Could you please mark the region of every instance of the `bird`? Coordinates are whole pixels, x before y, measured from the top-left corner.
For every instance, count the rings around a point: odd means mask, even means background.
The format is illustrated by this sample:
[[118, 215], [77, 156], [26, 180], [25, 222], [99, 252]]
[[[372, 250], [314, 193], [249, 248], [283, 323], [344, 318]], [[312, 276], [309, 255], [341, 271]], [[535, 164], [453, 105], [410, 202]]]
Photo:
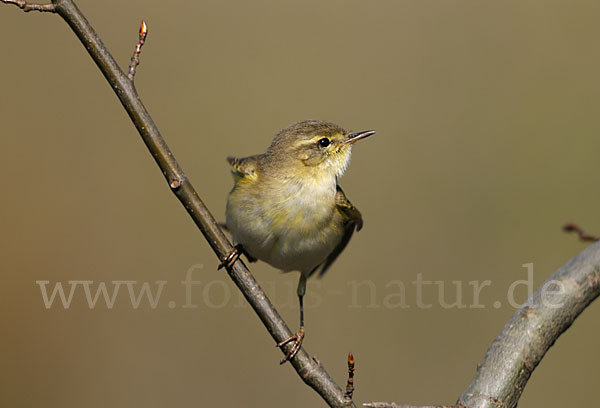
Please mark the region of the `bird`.
[[307, 279], [316, 273], [320, 276], [326, 273], [347, 245], [354, 232], [362, 229], [363, 221], [361, 213], [347, 198], [338, 181], [348, 167], [353, 144], [376, 133], [372, 130], [352, 133], [333, 123], [321, 120], [305, 120], [288, 126], [277, 133], [264, 153], [242, 158], [228, 157], [234, 181], [234, 185], [227, 198], [225, 226], [232, 236], [234, 247], [222, 260], [220, 267], [230, 268], [243, 253], [250, 262], [261, 260], [284, 272], [300, 271], [297, 289], [300, 313], [300, 328], [293, 336], [277, 344], [280, 348], [289, 343], [294, 343], [280, 363], [292, 360], [300, 349], [305, 334], [303, 298], [305, 294]]

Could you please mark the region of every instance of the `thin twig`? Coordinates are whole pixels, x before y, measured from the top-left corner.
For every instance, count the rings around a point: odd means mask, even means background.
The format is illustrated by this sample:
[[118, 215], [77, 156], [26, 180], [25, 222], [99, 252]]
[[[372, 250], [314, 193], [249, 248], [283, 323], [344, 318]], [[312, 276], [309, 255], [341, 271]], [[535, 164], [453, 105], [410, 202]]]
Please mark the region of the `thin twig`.
[[345, 394], [344, 395], [344, 400], [346, 404], [352, 403], [352, 398], [354, 390], [354, 381], [355, 361], [352, 353], [350, 352], [348, 356], [348, 376]]
[[146, 21], [142, 20], [140, 27], [139, 34], [139, 39], [135, 49], [133, 53], [129, 67], [128, 74], [128, 78], [133, 81], [136, 73], [136, 69], [139, 64], [139, 56], [141, 52], [141, 49], [145, 42], [148, 32]]
[[[73, 30], [110, 84], [164, 175], [171, 190], [180, 201], [202, 233], [219, 259], [223, 259], [232, 247], [212, 215], [204, 204], [178, 164], [151, 117], [143, 105], [132, 82], [120, 68], [93, 28], [72, 0], [52, 0], [55, 10]], [[293, 334], [250, 272], [242, 262], [236, 262], [227, 272], [251, 306], [275, 341], [279, 343]], [[301, 349], [291, 363], [294, 368], [303, 381], [312, 388], [332, 407], [344, 407], [343, 392], [323, 367], [311, 358], [305, 350]], [[285, 355], [291, 345], [282, 349]]]
[[47, 12], [56, 12], [55, 8], [55, 4], [44, 4], [30, 3], [26, 1], [22, 0], [0, 0], [2, 3], [15, 5], [21, 9], [26, 12], [34, 11]]
[[573, 222], [569, 222], [571, 223], [568, 223], [563, 226], [563, 230], [566, 232], [574, 232], [578, 234], [580, 240], [586, 242], [595, 242], [600, 240], [600, 237], [590, 234], [586, 233], [579, 225]]

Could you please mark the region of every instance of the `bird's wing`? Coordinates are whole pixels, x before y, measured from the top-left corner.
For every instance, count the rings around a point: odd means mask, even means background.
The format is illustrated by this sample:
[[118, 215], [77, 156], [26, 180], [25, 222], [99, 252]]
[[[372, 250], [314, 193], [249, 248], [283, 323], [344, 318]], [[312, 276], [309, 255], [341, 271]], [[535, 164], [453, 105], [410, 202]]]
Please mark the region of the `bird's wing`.
[[236, 179], [243, 179], [247, 178], [250, 179], [255, 178], [258, 166], [257, 156], [249, 156], [251, 157], [239, 158], [231, 157], [227, 157], [227, 161], [232, 167], [232, 173]]
[[355, 229], [358, 231], [362, 228], [363, 223], [362, 216], [358, 209], [348, 200], [343, 191], [338, 185], [337, 188], [335, 200], [338, 211], [341, 213], [345, 221], [343, 226], [344, 230], [344, 234], [340, 242], [322, 264], [315, 269], [320, 268], [319, 276], [323, 276], [347, 245], [353, 234]]

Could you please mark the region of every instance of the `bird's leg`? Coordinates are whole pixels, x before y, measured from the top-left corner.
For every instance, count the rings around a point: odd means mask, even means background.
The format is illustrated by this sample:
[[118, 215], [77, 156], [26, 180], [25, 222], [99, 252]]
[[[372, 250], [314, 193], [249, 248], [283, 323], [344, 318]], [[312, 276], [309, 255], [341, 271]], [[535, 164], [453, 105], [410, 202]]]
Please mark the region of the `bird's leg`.
[[276, 345], [280, 348], [289, 343], [293, 342], [292, 346], [289, 350], [284, 358], [279, 362], [282, 364], [293, 359], [300, 349], [305, 335], [304, 326], [303, 296], [304, 296], [306, 289], [306, 276], [302, 273], [301, 273], [298, 285], [297, 294], [298, 294], [300, 310], [300, 327], [298, 331], [292, 336]]
[[221, 263], [219, 265], [217, 269], [218, 270], [222, 269], [224, 267], [228, 268], [232, 267], [234, 263], [238, 260], [244, 251], [244, 250], [241, 244], [236, 244], [223, 259]]

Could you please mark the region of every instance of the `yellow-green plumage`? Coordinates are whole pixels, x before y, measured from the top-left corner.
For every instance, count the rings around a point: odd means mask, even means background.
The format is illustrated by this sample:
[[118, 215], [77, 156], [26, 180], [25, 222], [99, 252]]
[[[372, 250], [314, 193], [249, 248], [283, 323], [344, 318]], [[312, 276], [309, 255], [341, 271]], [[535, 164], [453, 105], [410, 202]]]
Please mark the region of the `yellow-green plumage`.
[[320, 274], [324, 274], [346, 246], [355, 230], [362, 227], [361, 213], [351, 204], [338, 184], [338, 180], [348, 165], [353, 143], [376, 132], [370, 131], [351, 134], [335, 124], [323, 121], [310, 120], [293, 124], [278, 133], [265, 153], [244, 158], [228, 158], [234, 178], [234, 186], [228, 197], [226, 212], [226, 224], [235, 244], [242, 246], [249, 259], [258, 258], [283, 271], [300, 271], [300, 277], [297, 291], [300, 303], [300, 329], [295, 335], [279, 344], [281, 346], [293, 341], [294, 345], [288, 351], [282, 363], [293, 358], [299, 349], [304, 335], [303, 302], [307, 278], [320, 268]]
[[[346, 143], [350, 134], [337, 125], [322, 121], [305, 121], [290, 126], [277, 134], [268, 150], [263, 154], [240, 159], [228, 158], [233, 170], [235, 185], [229, 195], [226, 212], [226, 222], [236, 244], [241, 244], [250, 255], [262, 260], [283, 271], [297, 270], [308, 276], [320, 265], [329, 267], [346, 244], [355, 228], [362, 224], [361, 214], [346, 198], [336, 181], [347, 167], [350, 157], [351, 144]], [[331, 142], [323, 148], [318, 142], [325, 137]]]

